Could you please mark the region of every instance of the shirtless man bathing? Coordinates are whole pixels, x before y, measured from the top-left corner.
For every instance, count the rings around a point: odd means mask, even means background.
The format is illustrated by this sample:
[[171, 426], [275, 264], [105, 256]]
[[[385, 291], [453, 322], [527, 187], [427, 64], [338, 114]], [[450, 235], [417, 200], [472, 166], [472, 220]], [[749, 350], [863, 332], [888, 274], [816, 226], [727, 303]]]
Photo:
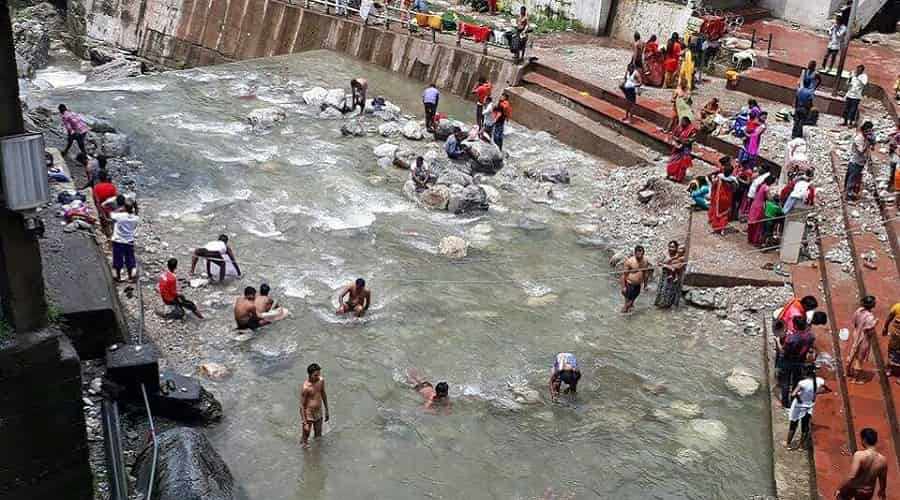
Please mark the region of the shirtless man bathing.
[[622, 294], [626, 300], [620, 312], [627, 313], [633, 310], [635, 301], [642, 291], [646, 289], [650, 274], [650, 262], [644, 257], [645, 252], [643, 247], [639, 245], [634, 248], [634, 254], [626, 259], [623, 264], [622, 287]]
[[309, 436], [312, 431], [317, 438], [322, 436], [323, 419], [322, 414], [322, 409], [324, 405], [324, 422], [329, 421], [330, 417], [324, 379], [321, 375], [321, 369], [318, 364], [312, 363], [307, 367], [308, 378], [302, 385], [300, 391], [300, 416], [302, 428], [301, 443], [302, 447], [308, 447]]
[[430, 410], [435, 409], [439, 406], [445, 410], [449, 410], [449, 386], [447, 382], [440, 382], [435, 386], [423, 378], [415, 368], [409, 368], [406, 373], [408, 381], [412, 386], [414, 390], [422, 396], [424, 408]]
[[259, 318], [273, 322], [283, 319], [291, 314], [286, 308], [281, 306], [269, 295], [270, 289], [268, 284], [264, 283], [260, 285], [259, 292], [255, 299], [256, 313]]
[[[366, 283], [364, 279], [360, 278], [353, 283], [349, 284], [342, 288], [338, 296], [339, 306], [336, 312], [337, 315], [342, 315], [347, 313], [351, 313], [358, 317], [364, 316], [370, 305], [371, 299], [370, 291], [365, 287]], [[345, 295], [347, 298], [346, 303], [344, 299]]]
[[851, 470], [849, 476], [835, 493], [835, 499], [844, 500], [868, 500], [875, 497], [876, 489], [876, 483], [881, 483], [877, 495], [879, 499], [886, 499], [887, 462], [885, 457], [874, 448], [878, 437], [876, 431], [870, 428], [865, 428], [859, 433], [863, 449], [854, 453]]
[[262, 319], [257, 312], [256, 299], [256, 289], [252, 287], [245, 287], [243, 296], [237, 298], [234, 307], [234, 315], [238, 330], [252, 329], [253, 330], [272, 322], [266, 319]]

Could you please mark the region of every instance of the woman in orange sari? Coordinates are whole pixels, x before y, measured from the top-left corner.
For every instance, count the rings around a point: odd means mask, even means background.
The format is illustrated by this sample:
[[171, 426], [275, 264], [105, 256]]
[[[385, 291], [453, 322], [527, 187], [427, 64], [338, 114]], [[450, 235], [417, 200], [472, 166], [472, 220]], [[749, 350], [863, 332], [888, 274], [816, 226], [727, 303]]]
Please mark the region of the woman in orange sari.
[[710, 196], [710, 204], [708, 212], [708, 219], [713, 232], [716, 232], [724, 235], [725, 230], [728, 224], [732, 210], [732, 199], [737, 180], [733, 175], [734, 168], [730, 157], [725, 156], [720, 159], [722, 171], [716, 175]]
[[681, 118], [680, 124], [675, 129], [672, 134], [673, 140], [673, 144], [671, 156], [667, 168], [667, 177], [676, 182], [682, 182], [686, 176], [688, 170], [692, 165], [692, 146], [696, 138], [698, 132], [691, 122], [691, 119], [685, 116]]

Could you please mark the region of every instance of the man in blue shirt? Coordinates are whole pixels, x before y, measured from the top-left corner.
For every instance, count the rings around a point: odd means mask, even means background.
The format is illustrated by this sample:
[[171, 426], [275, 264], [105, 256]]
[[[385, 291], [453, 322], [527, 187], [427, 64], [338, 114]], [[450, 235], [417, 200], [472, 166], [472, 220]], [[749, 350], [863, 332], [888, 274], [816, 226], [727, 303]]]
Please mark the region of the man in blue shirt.
[[413, 10], [420, 13], [429, 13], [428, 6], [426, 0], [415, 0], [413, 6]]
[[796, 101], [794, 117], [794, 123], [792, 133], [792, 138], [796, 138], [803, 137], [803, 127], [809, 119], [813, 104], [814, 94], [814, 88], [802, 86], [797, 90], [796, 97]]
[[466, 136], [459, 127], [453, 127], [453, 133], [448, 138], [445, 143], [445, 150], [448, 158], [456, 160], [456, 159], [463, 159], [468, 152], [467, 147], [460, 143], [465, 139]]
[[426, 129], [430, 132], [434, 132], [434, 118], [438, 106], [440, 93], [433, 82], [424, 91], [422, 96], [425, 113], [425, 121]]

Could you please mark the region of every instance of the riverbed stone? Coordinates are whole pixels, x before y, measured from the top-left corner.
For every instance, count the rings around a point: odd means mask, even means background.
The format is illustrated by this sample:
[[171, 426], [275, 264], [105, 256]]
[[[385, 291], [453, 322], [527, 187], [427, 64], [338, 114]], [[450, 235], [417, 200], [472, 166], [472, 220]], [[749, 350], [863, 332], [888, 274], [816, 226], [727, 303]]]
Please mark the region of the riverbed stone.
[[537, 169], [530, 169], [525, 171], [525, 176], [543, 182], [549, 182], [555, 184], [567, 184], [571, 181], [569, 172], [566, 168], [558, 166], [547, 166]]
[[87, 75], [86, 79], [90, 81], [102, 81], [115, 80], [140, 76], [143, 74], [143, 64], [139, 61], [123, 58], [114, 60], [102, 65], [94, 67], [92, 71]]
[[445, 185], [434, 185], [423, 191], [419, 197], [419, 199], [423, 204], [429, 208], [439, 210], [447, 210], [450, 198], [450, 188]]
[[479, 184], [479, 185], [485, 193], [488, 204], [493, 205], [500, 203], [501, 197], [499, 190], [493, 186], [486, 184]]
[[693, 431], [713, 442], [718, 442], [724, 440], [727, 435], [727, 427], [723, 422], [713, 419], [695, 419], [690, 422], [690, 426]]
[[16, 59], [24, 61], [33, 69], [41, 69], [46, 67], [49, 61], [50, 39], [49, 29], [41, 20], [25, 16], [17, 16], [12, 25], [14, 43]]
[[669, 410], [672, 414], [685, 419], [692, 419], [701, 417], [703, 414], [702, 410], [698, 404], [684, 401], [672, 401], [669, 406]]
[[116, 133], [116, 130], [108, 119], [85, 114], [86, 115], [82, 115], [83, 120], [92, 132], [99, 133]]
[[756, 377], [746, 368], [737, 367], [732, 370], [725, 382], [729, 390], [742, 397], [746, 397], [751, 396], [759, 390], [760, 384]]
[[529, 297], [526, 301], [526, 305], [530, 307], [543, 307], [555, 304], [557, 303], [559, 298], [557, 294], [550, 293], [537, 297]]
[[327, 107], [321, 111], [318, 116], [321, 119], [335, 119], [343, 117], [343, 113], [339, 109], [332, 107]]
[[725, 309], [728, 305], [727, 297], [723, 291], [718, 289], [696, 288], [687, 291], [684, 295], [685, 301], [689, 304], [702, 309], [712, 310], [717, 309]]
[[437, 179], [436, 184], [450, 186], [457, 184], [464, 187], [472, 184], [472, 177], [452, 168], [442, 172]]
[[199, 368], [201, 374], [210, 380], [219, 381], [223, 380], [231, 374], [230, 370], [223, 364], [208, 361], [201, 364]]
[[272, 126], [276, 123], [282, 121], [286, 118], [286, 114], [284, 110], [274, 107], [268, 107], [264, 108], [259, 108], [252, 111], [246, 115], [245, 120], [255, 128], [267, 128]]
[[341, 130], [342, 135], [345, 136], [361, 137], [366, 135], [365, 133], [365, 129], [361, 123], [358, 119], [353, 119], [342, 125]]
[[326, 94], [323, 101], [327, 106], [334, 108], [340, 109], [343, 102], [345, 98], [345, 91], [342, 89], [329, 89]]
[[421, 126], [415, 121], [407, 121], [402, 128], [402, 135], [406, 138], [412, 140], [422, 140], [424, 136], [423, 130]]
[[457, 214], [478, 210], [487, 210], [488, 206], [484, 190], [479, 185], [474, 185], [462, 186], [458, 184], [450, 185], [450, 198], [448, 204], [448, 211]]
[[478, 140], [473, 141], [465, 141], [464, 144], [468, 146], [471, 158], [468, 164], [473, 173], [481, 173], [493, 175], [503, 168], [503, 156], [502, 152], [496, 145]]
[[[154, 485], [155, 498], [159, 500], [235, 500], [234, 479], [228, 467], [203, 432], [197, 429], [185, 427], [176, 427], [158, 435], [158, 456], [156, 467]], [[148, 482], [153, 461], [153, 447], [151, 443], [138, 455], [133, 469], [140, 481]]]
[[124, 134], [112, 133], [104, 133], [100, 142], [100, 154], [110, 157], [120, 157], [127, 156], [130, 151], [128, 136]]
[[682, 466], [686, 467], [697, 464], [702, 463], [703, 459], [703, 455], [697, 451], [689, 448], [680, 448], [676, 454], [675, 458], [675, 462]]
[[468, 243], [462, 238], [455, 236], [447, 236], [440, 241], [439, 248], [439, 253], [452, 259], [456, 259], [463, 258], [467, 256]]
[[582, 236], [591, 236], [599, 232], [600, 228], [599, 224], [579, 224], [574, 227], [574, 231], [577, 235]]
[[315, 106], [317, 109], [323, 103], [328, 95], [328, 90], [321, 87], [315, 87], [302, 93], [302, 97], [304, 101], [307, 105]]
[[440, 141], [444, 141], [453, 133], [454, 123], [447, 119], [441, 119], [435, 128], [434, 132], [434, 136], [435, 140]]
[[375, 147], [373, 151], [376, 157], [383, 158], [388, 158], [393, 159], [398, 148], [398, 146], [394, 144], [388, 143], [384, 143]]
[[415, 183], [411, 179], [407, 179], [404, 183], [402, 187], [402, 191], [404, 195], [409, 199], [413, 201], [418, 201], [419, 197], [417, 196]]
[[402, 131], [400, 127], [396, 123], [392, 122], [387, 122], [378, 126], [378, 132], [382, 137], [389, 138], [395, 138], [400, 136]]
[[508, 383], [509, 390], [513, 396], [515, 402], [522, 404], [537, 404], [541, 402], [540, 394], [537, 390], [525, 383]]

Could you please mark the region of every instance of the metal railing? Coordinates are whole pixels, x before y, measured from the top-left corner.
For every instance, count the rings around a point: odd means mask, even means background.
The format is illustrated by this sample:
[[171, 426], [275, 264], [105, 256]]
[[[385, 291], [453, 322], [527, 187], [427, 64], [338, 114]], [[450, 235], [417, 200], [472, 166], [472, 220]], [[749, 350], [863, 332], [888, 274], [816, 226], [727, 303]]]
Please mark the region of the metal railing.
[[[141, 383], [141, 390], [149, 425], [150, 435], [152, 440], [153, 450], [153, 454], [149, 478], [147, 485], [147, 491], [144, 497], [147, 500], [152, 500], [153, 485], [155, 478], [158, 456], [158, 450], [159, 446], [153, 417], [149, 402], [145, 385]], [[143, 270], [142, 261], [136, 257], [136, 286], [138, 291], [137, 295], [139, 303], [138, 341], [139, 345], [143, 345], [143, 340], [145, 316], [145, 310], [142, 289]]]

